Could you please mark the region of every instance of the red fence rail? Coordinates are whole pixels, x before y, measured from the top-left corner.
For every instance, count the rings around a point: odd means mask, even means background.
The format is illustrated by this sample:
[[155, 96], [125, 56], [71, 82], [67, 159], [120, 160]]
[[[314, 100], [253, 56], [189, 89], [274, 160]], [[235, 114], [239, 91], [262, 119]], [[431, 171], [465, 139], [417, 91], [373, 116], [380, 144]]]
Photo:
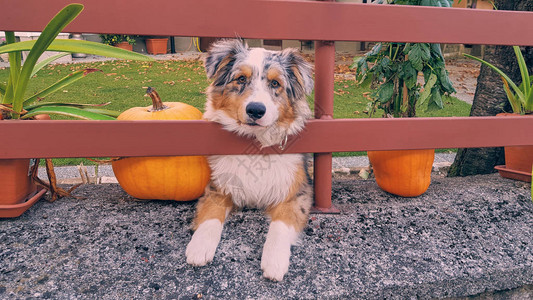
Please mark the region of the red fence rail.
[[[322, 119], [311, 121], [302, 135], [292, 138], [284, 153], [315, 152], [315, 204], [326, 209], [331, 207], [331, 152], [337, 151], [501, 146], [508, 145], [533, 145], [533, 134], [525, 128], [533, 128], [533, 118], [510, 117], [503, 119], [493, 117], [388, 119], [384, 120], [332, 120], [334, 44], [327, 41], [378, 41], [525, 45], [533, 46], [533, 31], [523, 29], [533, 22], [533, 12], [486, 11], [461, 9], [302, 1], [188, 0], [175, 1], [153, 0], [148, 3], [142, 0], [84, 0], [85, 10], [65, 31], [87, 33], [112, 33], [150, 35], [317, 40], [316, 61], [315, 102], [320, 109], [315, 115]], [[223, 131], [218, 125], [202, 121], [148, 121], [144, 122], [108, 121], [1, 121], [0, 126], [0, 158], [112, 156], [145, 156], [207, 154], [279, 153], [275, 148], [259, 150], [252, 142]], [[3, 13], [0, 19], [0, 30], [23, 31], [40, 31], [56, 12], [72, 1], [60, 0], [0, 0]], [[147, 17], [146, 12], [158, 7], [157, 18]]]
[[311, 120], [301, 134], [289, 138], [286, 149], [282, 151], [275, 147], [260, 149], [258, 145], [251, 141], [237, 136], [224, 130], [217, 124], [205, 121], [21, 121], [8, 120], [0, 122], [0, 158], [65, 157], [143, 156], [196, 155], [231, 154], [316, 153], [350, 151], [477, 147], [533, 145], [533, 134], [529, 131], [516, 128], [532, 128], [531, 118], [513, 117], [498, 118], [492, 117], [461, 117], [457, 118], [369, 119]]
[[[324, 2], [314, 1], [208, 0], [182, 0], [178, 1], [158, 0], [147, 1], [143, 0], [26, 0], [22, 1], [0, 0], [3, 13], [0, 22], [0, 30], [25, 31], [40, 31], [61, 8], [75, 1], [85, 5], [85, 10], [73, 23], [66, 28], [65, 32], [102, 33], [112, 33], [152, 35], [261, 38], [266, 39], [328, 40], [335, 41], [380, 41], [520, 45], [533, 45], [533, 32], [525, 29], [531, 21], [531, 13], [525, 12], [493, 11], [465, 9]], [[157, 17], [151, 17], [147, 12], [157, 10]]]

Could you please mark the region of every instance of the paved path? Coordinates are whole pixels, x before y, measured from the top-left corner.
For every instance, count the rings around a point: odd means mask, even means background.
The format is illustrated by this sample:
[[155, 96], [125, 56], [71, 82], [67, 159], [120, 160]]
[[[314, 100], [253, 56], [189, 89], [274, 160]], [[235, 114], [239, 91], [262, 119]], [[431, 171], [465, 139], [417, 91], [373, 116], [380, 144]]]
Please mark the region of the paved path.
[[[60, 183], [67, 184], [75, 184], [83, 182], [82, 175], [80, 174], [80, 170], [89, 177], [92, 183], [117, 183], [117, 182], [112, 169], [110, 165], [101, 165], [96, 168], [95, 166], [87, 166], [83, 167], [75, 166], [71, 166], [55, 167], [56, 174]], [[333, 157], [333, 168], [332, 172], [335, 174], [343, 174], [358, 173], [362, 168], [366, 168], [369, 164], [367, 156], [350, 156], [346, 157]], [[452, 164], [456, 153], [436, 153], [433, 167], [434, 171], [444, 170]], [[45, 179], [46, 177], [46, 172], [44, 167], [39, 168], [39, 177]]]

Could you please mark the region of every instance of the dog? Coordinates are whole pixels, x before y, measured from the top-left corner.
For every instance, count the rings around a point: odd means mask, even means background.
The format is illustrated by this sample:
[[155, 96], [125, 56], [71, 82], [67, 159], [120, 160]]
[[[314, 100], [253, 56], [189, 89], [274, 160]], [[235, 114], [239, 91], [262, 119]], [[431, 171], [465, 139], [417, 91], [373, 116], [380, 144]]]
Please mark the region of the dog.
[[[194, 266], [202, 266], [212, 261], [221, 237], [224, 221], [233, 210], [244, 207], [264, 209], [271, 220], [262, 253], [261, 264], [264, 278], [280, 282], [288, 271], [291, 248], [298, 240], [299, 235], [307, 223], [313, 197], [307, 166], [307, 160], [303, 154], [273, 154], [269, 155], [217, 155], [209, 157], [209, 163], [212, 170], [212, 177], [203, 197], [199, 199], [193, 225], [194, 233], [186, 249], [187, 263]], [[284, 146], [289, 135], [295, 135], [302, 131], [311, 114], [306, 98], [313, 90], [312, 66], [294, 49], [286, 49], [282, 51], [271, 51], [260, 48], [250, 48], [240, 40], [221, 40], [211, 47], [205, 60], [206, 76], [213, 81], [208, 88], [204, 119], [222, 124], [225, 130], [254, 139], [263, 147]]]

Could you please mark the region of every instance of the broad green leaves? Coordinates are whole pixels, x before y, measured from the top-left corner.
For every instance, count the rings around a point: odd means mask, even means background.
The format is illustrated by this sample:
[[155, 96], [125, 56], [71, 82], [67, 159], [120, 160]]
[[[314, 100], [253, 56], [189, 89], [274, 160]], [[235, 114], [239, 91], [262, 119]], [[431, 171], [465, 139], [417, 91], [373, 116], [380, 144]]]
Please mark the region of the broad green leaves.
[[[380, 85], [372, 95], [374, 101], [374, 105], [384, 110], [386, 115], [391, 115], [397, 117], [411, 117], [416, 116], [416, 109], [424, 104], [428, 110], [443, 108], [442, 95], [455, 92], [446, 70], [443, 56], [439, 45], [423, 43], [379, 43], [363, 57], [356, 60], [352, 67], [357, 67], [356, 78], [360, 83], [367, 80], [372, 80]], [[423, 74], [424, 84], [420, 83], [419, 74]], [[424, 91], [420, 92], [423, 85]]]
[[378, 91], [378, 99], [381, 103], [385, 103], [391, 100], [391, 99], [394, 95], [394, 83], [390, 81], [389, 81], [379, 86]]
[[412, 65], [417, 71], [421, 71], [431, 58], [431, 54], [429, 44], [415, 43], [417, 44], [407, 45], [404, 49], [404, 53], [408, 54], [408, 58]]
[[429, 79], [424, 86], [424, 89], [422, 93], [420, 93], [420, 97], [419, 100], [420, 104], [422, 104], [431, 96], [433, 89], [434, 86], [437, 81], [437, 77], [436, 75], [432, 73], [429, 78]]
[[[445, 68], [444, 58], [439, 44], [417, 43], [378, 43], [361, 58], [355, 59], [352, 67], [356, 67], [356, 80], [361, 83], [371, 80], [380, 86], [371, 94], [373, 98], [370, 106], [382, 108], [386, 115], [391, 115], [397, 117], [416, 117], [416, 108], [424, 104], [428, 110], [443, 108], [442, 95], [456, 92]], [[414, 5], [444, 7], [451, 7], [454, 0], [378, 0], [373, 3], [383, 3], [403, 5]], [[424, 83], [420, 84], [419, 74], [423, 74]], [[368, 111], [375, 111], [373, 108]]]
[[417, 84], [417, 80], [418, 72], [409, 61], [405, 61], [400, 65], [399, 76], [399, 77], [404, 78], [404, 82], [406, 85], [407, 89], [413, 89], [415, 88]]

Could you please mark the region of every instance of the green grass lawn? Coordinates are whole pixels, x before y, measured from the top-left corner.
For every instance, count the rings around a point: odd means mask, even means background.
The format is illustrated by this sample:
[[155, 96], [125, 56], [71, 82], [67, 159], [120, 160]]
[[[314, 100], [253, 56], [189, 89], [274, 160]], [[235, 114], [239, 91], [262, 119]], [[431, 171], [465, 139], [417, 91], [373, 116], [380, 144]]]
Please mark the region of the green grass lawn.
[[[53, 65], [43, 68], [31, 81], [27, 93], [35, 93], [52, 84], [57, 80], [77, 70], [85, 68], [95, 68], [103, 71], [93, 73], [43, 100], [49, 102], [92, 103], [104, 103], [111, 102], [106, 108], [118, 111], [123, 111], [135, 106], [147, 106], [151, 104], [150, 98], [144, 97], [146, 88], [150, 86], [157, 90], [163, 101], [176, 102], [183, 102], [194, 106], [204, 111], [205, 91], [209, 83], [205, 75], [202, 62], [197, 60], [189, 61], [166, 60], [151, 62], [111, 61], [64, 65], [64, 64]], [[351, 80], [335, 80], [335, 103], [334, 114], [335, 118], [364, 118], [369, 117], [364, 112], [369, 101], [362, 94], [370, 91], [369, 87], [361, 87]], [[470, 105], [453, 97], [446, 97], [445, 102], [445, 108], [438, 111], [425, 112], [423, 108], [418, 108], [418, 115], [422, 117], [449, 116], [468, 116], [470, 111]], [[77, 164], [82, 161], [86, 164], [92, 164], [84, 159], [59, 159], [54, 162], [59, 165], [70, 165]], [[0, 82], [7, 83], [8, 69], [0, 69]], [[352, 153], [337, 153], [338, 156], [360, 154]], [[374, 117], [380, 117], [382, 113], [378, 112]], [[312, 107], [312, 96], [308, 99]], [[51, 117], [55, 119], [64, 119], [61, 117]]]

